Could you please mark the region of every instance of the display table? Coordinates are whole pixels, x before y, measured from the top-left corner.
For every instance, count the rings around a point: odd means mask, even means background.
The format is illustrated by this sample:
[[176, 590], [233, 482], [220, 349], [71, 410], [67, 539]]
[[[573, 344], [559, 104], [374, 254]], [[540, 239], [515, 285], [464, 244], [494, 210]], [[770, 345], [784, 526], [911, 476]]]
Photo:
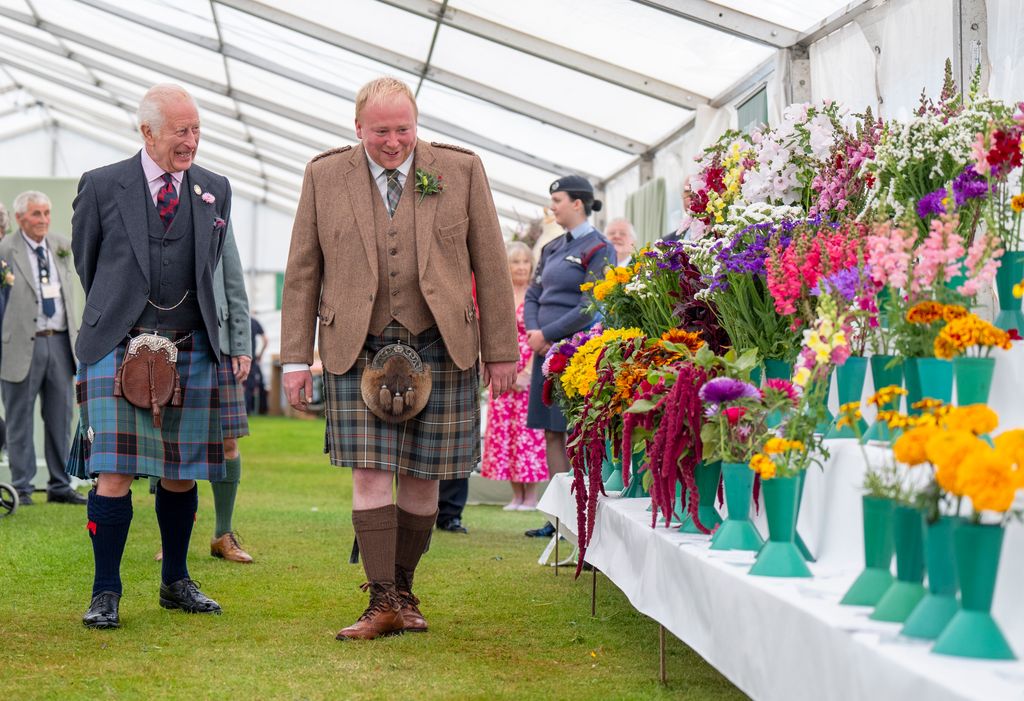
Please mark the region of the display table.
[[[829, 441], [832, 455], [824, 470], [812, 470], [808, 476], [799, 529], [819, 561], [811, 564], [814, 579], [780, 579], [748, 576], [753, 553], [709, 550], [707, 536], [685, 535], [660, 523], [652, 530], [648, 499], [599, 499], [595, 530], [585, 558], [621, 589], [636, 609], [656, 620], [703, 657], [752, 698], [783, 701], [841, 699], [880, 701], [978, 699], [1024, 699], [1024, 662], [985, 662], [930, 654], [930, 644], [897, 636], [901, 625], [869, 621], [870, 608], [841, 606], [837, 603], [863, 566], [860, 490], [864, 461], [854, 440]], [[993, 612], [1018, 655], [1024, 655], [1024, 527], [1014, 523], [1007, 531]], [[538, 508], [558, 520], [561, 529], [575, 539], [576, 509], [567, 474], [554, 477]]]

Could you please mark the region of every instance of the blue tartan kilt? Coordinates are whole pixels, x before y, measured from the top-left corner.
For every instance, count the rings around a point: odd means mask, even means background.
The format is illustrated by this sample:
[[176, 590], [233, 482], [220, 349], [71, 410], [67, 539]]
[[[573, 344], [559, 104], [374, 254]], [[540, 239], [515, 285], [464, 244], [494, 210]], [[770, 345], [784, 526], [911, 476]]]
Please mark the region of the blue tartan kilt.
[[[481, 423], [479, 374], [477, 366], [461, 371], [449, 356], [437, 326], [415, 336], [396, 322], [391, 322], [380, 336], [368, 336], [363, 349], [350, 370], [340, 375], [324, 371], [324, 389], [326, 408], [325, 452], [329, 453], [332, 465], [352, 468], [383, 470], [430, 480], [466, 478], [481, 460]], [[432, 369], [432, 390], [425, 408], [417, 415], [405, 422], [395, 424], [381, 421], [367, 407], [361, 395], [361, 374], [379, 349], [397, 341], [410, 345]]]
[[231, 357], [222, 353], [221, 361], [218, 367], [218, 379], [220, 398], [220, 414], [222, 431], [224, 439], [233, 438], [239, 438], [250, 434], [245, 403], [244, 389], [237, 381], [232, 371], [232, 364]]
[[[76, 396], [80, 410], [78, 434], [74, 439], [66, 470], [70, 475], [85, 479], [104, 473], [162, 477], [169, 479], [220, 480], [225, 475], [217, 366], [205, 331], [196, 331], [178, 346], [177, 368], [180, 376], [182, 395], [182, 407], [165, 406], [162, 410], [162, 428], [153, 427], [151, 411], [137, 408], [124, 399], [114, 396], [114, 376], [126, 353], [127, 340], [118, 345], [113, 351], [94, 364], [80, 364], [76, 386]], [[178, 341], [184, 334], [169, 332], [160, 334]]]

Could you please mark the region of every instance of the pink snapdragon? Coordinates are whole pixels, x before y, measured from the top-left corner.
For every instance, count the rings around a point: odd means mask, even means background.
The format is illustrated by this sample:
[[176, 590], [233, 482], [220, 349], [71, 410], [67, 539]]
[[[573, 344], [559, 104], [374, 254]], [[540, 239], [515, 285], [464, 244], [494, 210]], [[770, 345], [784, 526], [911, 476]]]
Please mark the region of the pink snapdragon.
[[961, 269], [960, 259], [964, 254], [964, 248], [956, 231], [957, 220], [954, 216], [931, 220], [929, 233], [924, 242], [917, 248], [916, 257], [911, 284], [911, 291], [916, 293], [933, 287], [939, 280], [948, 281], [960, 273]]
[[898, 227], [893, 227], [891, 222], [887, 221], [876, 226], [873, 234], [867, 237], [866, 258], [873, 280], [880, 285], [888, 285], [894, 288], [903, 288], [907, 283], [912, 251], [914, 244], [914, 235]]
[[965, 262], [967, 280], [957, 288], [957, 293], [970, 297], [977, 295], [980, 290], [990, 287], [995, 279], [1004, 251], [1000, 237], [984, 232], [978, 235], [968, 250]]

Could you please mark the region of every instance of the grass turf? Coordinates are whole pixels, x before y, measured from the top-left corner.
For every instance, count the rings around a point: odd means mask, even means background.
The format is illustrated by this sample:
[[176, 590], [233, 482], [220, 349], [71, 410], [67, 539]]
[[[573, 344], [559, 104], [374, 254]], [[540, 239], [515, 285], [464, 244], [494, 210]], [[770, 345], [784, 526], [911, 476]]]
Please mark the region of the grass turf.
[[257, 563], [248, 567], [211, 558], [206, 547], [215, 521], [209, 486], [200, 485], [200, 509], [190, 551], [190, 572], [225, 609], [223, 616], [188, 615], [159, 608], [157, 592], [160, 565], [152, 560], [160, 541], [148, 489], [140, 480], [133, 491], [135, 514], [122, 567], [121, 630], [92, 631], [80, 625], [91, 587], [92, 560], [83, 507], [38, 503], [0, 521], [0, 686], [11, 699], [139, 698], [144, 699], [479, 699], [735, 699], [746, 697], [694, 652], [668, 635], [668, 686], [658, 684], [657, 623], [636, 612], [617, 588], [599, 576], [596, 619], [590, 617], [590, 575], [574, 580], [566, 569], [557, 577], [535, 563], [542, 543], [521, 534], [542, 521], [538, 514], [506, 512], [494, 507], [468, 507], [464, 515], [470, 536], [438, 532], [418, 571], [416, 589], [432, 632], [362, 643], [334, 641], [334, 633], [357, 618], [365, 605], [362, 567], [346, 564], [352, 539], [350, 517], [351, 473], [330, 467], [318, 448], [323, 441], [322, 422], [259, 418], [252, 421], [253, 435], [241, 441], [243, 473], [234, 524]]

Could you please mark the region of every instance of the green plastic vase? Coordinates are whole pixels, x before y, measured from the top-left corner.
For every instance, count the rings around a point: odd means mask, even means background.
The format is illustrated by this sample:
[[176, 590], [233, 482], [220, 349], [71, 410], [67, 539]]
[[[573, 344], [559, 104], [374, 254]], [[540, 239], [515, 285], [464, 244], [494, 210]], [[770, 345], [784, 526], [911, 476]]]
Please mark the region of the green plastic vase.
[[[835, 371], [839, 406], [853, 402], [861, 402], [868, 366], [868, 358], [860, 356], [850, 356], [843, 365], [837, 367]], [[825, 437], [829, 439], [854, 438], [865, 433], [867, 429], [867, 423], [860, 418], [857, 432], [850, 426], [838, 427], [834, 419]]]
[[[796, 509], [797, 515], [797, 520], [799, 520], [799, 515], [802, 503], [805, 482], [806, 480], [807, 470], [801, 470], [797, 477], [798, 482], [797, 505]], [[815, 559], [801, 536], [798, 530], [795, 533], [794, 540], [797, 547], [807, 562], [815, 562]]]
[[623, 498], [644, 498], [649, 497], [649, 493], [643, 486], [643, 481], [642, 474], [646, 457], [644, 448], [633, 453], [631, 462], [630, 481], [629, 485], [623, 488], [620, 496]]
[[[695, 478], [698, 494], [698, 517], [702, 525], [709, 531], [713, 531], [723, 521], [714, 506], [722, 471], [722, 464], [720, 460], [709, 463], [699, 463], [695, 470]], [[679, 530], [684, 533], [699, 534], [705, 533], [699, 529], [687, 510]]]
[[[783, 379], [788, 380], [792, 378], [793, 362], [776, 359], [765, 359], [764, 363], [766, 379]], [[774, 428], [781, 424], [784, 417], [783, 412], [776, 410], [769, 413], [766, 419], [766, 424], [768, 428]]]
[[800, 484], [797, 477], [777, 477], [761, 481], [769, 530], [769, 539], [758, 553], [757, 559], [748, 573], [752, 575], [776, 577], [800, 577], [807, 578], [812, 576], [805, 559], [794, 542], [797, 515], [799, 488]]
[[729, 514], [712, 536], [711, 550], [743, 550], [758, 551], [765, 542], [749, 517], [754, 475], [746, 463], [738, 463], [722, 462], [722, 470], [725, 498]]
[[933, 648], [934, 653], [964, 657], [998, 660], [1016, 660], [1016, 656], [990, 612], [999, 564], [1004, 532], [1002, 526], [962, 523], [954, 531], [954, 542], [957, 572], [961, 589], [961, 607], [940, 635]]
[[922, 512], [915, 508], [899, 503], [895, 508], [893, 519], [893, 533], [897, 565], [897, 577], [880, 599], [870, 617], [873, 620], [903, 623], [925, 595], [923, 583], [925, 571], [924, 554], [924, 520]]
[[937, 638], [959, 609], [957, 597], [958, 587], [955, 562], [954, 531], [959, 519], [949, 516], [944, 516], [926, 527], [926, 562], [928, 585], [926, 594], [907, 618], [900, 634], [910, 637], [932, 640]]
[[875, 606], [893, 582], [891, 566], [894, 549], [892, 527], [894, 502], [890, 499], [864, 495], [862, 501], [865, 567], [840, 601], [841, 605]]
[[959, 356], [954, 358], [952, 362], [953, 366], [958, 406], [965, 406], [973, 404], [987, 404], [989, 397], [995, 366], [995, 358], [987, 357], [973, 357]]
[[1000, 267], [996, 270], [996, 286], [999, 310], [993, 323], [999, 328], [1005, 330], [1015, 329], [1024, 330], [1024, 314], [1021, 310], [1021, 300], [1013, 296], [1013, 288], [1015, 284], [1019, 283], [1024, 275], [1024, 252], [1018, 251], [1007, 251], [1002, 258]]
[[[902, 386], [903, 382], [904, 367], [902, 363], [893, 363], [897, 356], [889, 355], [874, 355], [869, 358], [874, 389], [875, 393], [886, 386]], [[896, 437], [886, 423], [877, 421], [871, 425], [863, 436], [863, 442], [873, 441], [890, 442]], [[891, 404], [878, 408], [882, 410], [898, 410], [900, 397], [897, 396]]]
[[912, 408], [913, 404], [925, 398], [931, 398], [940, 400], [947, 404], [951, 402], [953, 383], [953, 366], [951, 361], [937, 358], [924, 358], [908, 358], [906, 370], [906, 379], [908, 394], [907, 398], [908, 410], [910, 414], [917, 415], [921, 412]]

